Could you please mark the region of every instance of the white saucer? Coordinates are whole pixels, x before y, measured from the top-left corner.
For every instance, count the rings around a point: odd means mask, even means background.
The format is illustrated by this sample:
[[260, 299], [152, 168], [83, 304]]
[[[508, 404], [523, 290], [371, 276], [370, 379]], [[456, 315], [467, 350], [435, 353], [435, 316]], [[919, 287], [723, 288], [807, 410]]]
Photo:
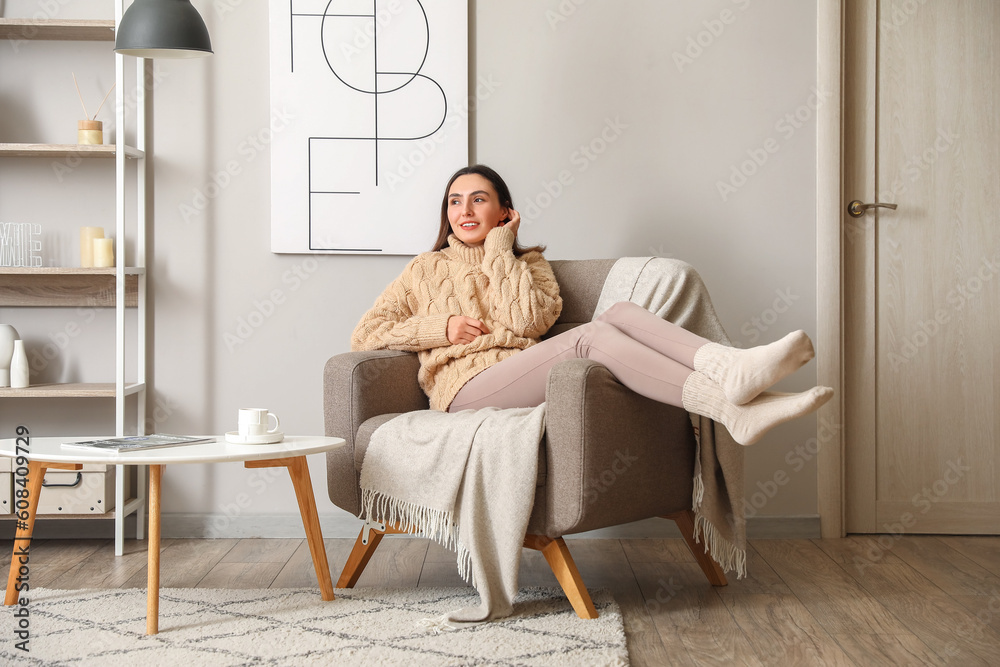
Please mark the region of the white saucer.
[[238, 431], [226, 432], [225, 438], [227, 442], [235, 444], [274, 444], [282, 441], [285, 435], [280, 432], [269, 433], [258, 436], [241, 436]]

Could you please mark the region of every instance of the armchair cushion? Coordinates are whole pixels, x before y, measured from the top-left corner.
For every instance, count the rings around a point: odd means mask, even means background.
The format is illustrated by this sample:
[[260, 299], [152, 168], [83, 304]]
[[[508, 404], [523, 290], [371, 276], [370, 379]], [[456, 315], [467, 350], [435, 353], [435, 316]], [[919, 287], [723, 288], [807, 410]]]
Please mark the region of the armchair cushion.
[[560, 295], [564, 301], [559, 319], [543, 338], [549, 338], [580, 324], [591, 321], [601, 295], [605, 279], [617, 260], [608, 259], [604, 260], [551, 260], [550, 264], [561, 288]]

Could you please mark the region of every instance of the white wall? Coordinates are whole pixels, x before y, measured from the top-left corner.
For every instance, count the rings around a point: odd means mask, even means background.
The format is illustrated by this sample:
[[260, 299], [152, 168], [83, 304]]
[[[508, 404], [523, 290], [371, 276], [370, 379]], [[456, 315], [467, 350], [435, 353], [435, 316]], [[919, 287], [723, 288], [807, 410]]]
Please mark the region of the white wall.
[[[472, 118], [474, 157], [504, 173], [527, 220], [522, 228], [525, 241], [547, 244], [550, 259], [658, 255], [682, 258], [699, 268], [733, 341], [744, 346], [773, 340], [792, 328], [815, 332], [815, 102], [816, 7], [800, 0], [628, 0], [472, 0], [470, 88], [481, 92]], [[355, 322], [409, 258], [281, 255], [269, 252], [269, 157], [265, 143], [273, 120], [277, 130], [290, 111], [268, 96], [268, 4], [259, 0], [193, 0], [211, 30], [215, 56], [199, 61], [156, 61], [159, 82], [153, 91], [155, 196], [152, 270], [155, 312], [152, 342], [155, 430], [167, 432], [219, 432], [234, 429], [237, 407], [266, 406], [279, 413], [286, 433], [322, 433], [322, 364], [332, 355], [345, 351]], [[230, 465], [171, 469], [164, 475], [164, 529], [269, 535], [297, 531], [295, 498], [288, 482]], [[806, 419], [776, 429], [747, 452], [746, 487], [763, 517], [815, 515], [816, 463], [794, 457], [816, 433], [816, 420]], [[327, 536], [353, 534], [357, 522], [326, 501], [324, 461], [316, 456], [310, 465]], [[802, 390], [816, 381], [813, 363], [779, 388]], [[39, 341], [69, 316], [63, 312], [40, 324]], [[0, 184], [0, 214], [9, 190]], [[735, 188], [719, 193], [736, 171]], [[5, 108], [11, 92], [0, 86]]]

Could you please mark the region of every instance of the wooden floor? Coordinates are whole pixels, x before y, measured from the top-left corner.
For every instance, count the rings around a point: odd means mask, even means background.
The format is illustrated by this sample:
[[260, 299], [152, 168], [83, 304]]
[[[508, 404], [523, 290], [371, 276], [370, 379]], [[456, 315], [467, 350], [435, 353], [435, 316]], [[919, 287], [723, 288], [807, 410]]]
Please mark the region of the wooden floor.
[[[608, 588], [622, 608], [632, 665], [1000, 665], [1000, 537], [873, 536], [831, 540], [753, 540], [749, 556], [749, 576], [720, 589], [709, 586], [681, 539], [566, 540], [589, 588]], [[306, 542], [298, 539], [164, 539], [161, 546], [161, 586], [223, 588], [309, 587], [317, 584]], [[38, 540], [31, 545], [30, 585], [63, 589], [145, 587], [145, 542], [126, 541], [126, 555], [116, 558], [110, 540]], [[453, 554], [425, 540], [387, 536], [359, 582], [359, 586], [461, 586]], [[540, 552], [524, 550], [520, 581], [522, 586], [557, 586]], [[335, 582], [354, 540], [326, 540]], [[11, 541], [0, 542], [4, 572], [10, 563]]]

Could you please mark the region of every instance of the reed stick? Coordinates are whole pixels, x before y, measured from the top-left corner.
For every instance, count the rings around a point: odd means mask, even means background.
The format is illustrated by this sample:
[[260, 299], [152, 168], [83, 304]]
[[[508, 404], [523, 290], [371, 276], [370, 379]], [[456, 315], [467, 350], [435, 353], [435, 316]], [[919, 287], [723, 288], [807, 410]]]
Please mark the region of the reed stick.
[[89, 120], [96, 120], [96, 118], [103, 106], [114, 89], [116, 84], [112, 84], [98, 108], [93, 117], [90, 116], [85, 105], [82, 94], [79, 87], [77, 79], [74, 72], [73, 75], [73, 79], [82, 106], [85, 113], [85, 117]]
[[73, 78], [76, 89], [82, 106], [85, 113], [85, 118], [90, 119], [89, 113], [86, 108], [82, 95], [80, 91], [78, 83], [74, 73], [72, 73]]
[[114, 89], [116, 84], [112, 84], [112, 85], [99, 106], [97, 112], [96, 111], [92, 120], [96, 120], [96, 118], [104, 104]]

